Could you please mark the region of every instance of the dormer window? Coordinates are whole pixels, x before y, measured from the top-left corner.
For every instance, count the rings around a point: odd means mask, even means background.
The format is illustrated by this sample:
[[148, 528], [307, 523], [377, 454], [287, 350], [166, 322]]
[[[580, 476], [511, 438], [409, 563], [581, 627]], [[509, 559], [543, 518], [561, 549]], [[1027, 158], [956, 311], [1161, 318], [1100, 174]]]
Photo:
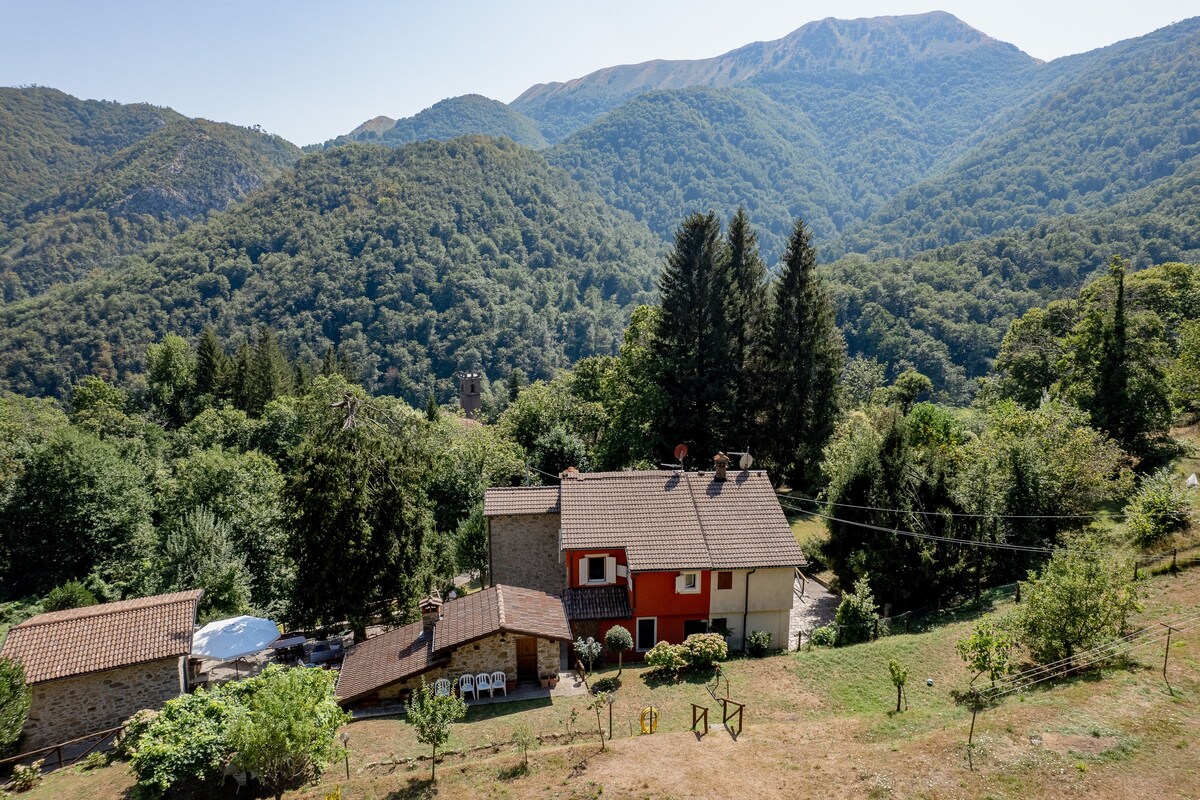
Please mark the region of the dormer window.
[[615, 557], [603, 553], [583, 555], [578, 562], [578, 585], [582, 586], [589, 585], [597, 586], [614, 584], [616, 580], [617, 566]]

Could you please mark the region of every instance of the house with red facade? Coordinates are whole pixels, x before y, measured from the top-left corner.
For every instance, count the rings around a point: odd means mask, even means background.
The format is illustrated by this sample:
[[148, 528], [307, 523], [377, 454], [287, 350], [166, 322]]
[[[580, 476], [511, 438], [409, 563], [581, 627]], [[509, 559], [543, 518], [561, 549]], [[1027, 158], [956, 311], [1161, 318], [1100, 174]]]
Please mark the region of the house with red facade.
[[567, 471], [559, 486], [489, 488], [484, 502], [489, 531], [490, 580], [562, 595], [573, 635], [601, 637], [612, 625], [624, 625], [634, 636], [636, 653], [644, 652], [660, 641], [679, 643], [690, 634], [715, 630], [727, 633], [731, 649], [741, 649], [746, 631], [769, 631], [774, 647], [786, 647], [796, 569], [806, 564], [765, 471], [691, 472], [666, 470], [583, 473]]

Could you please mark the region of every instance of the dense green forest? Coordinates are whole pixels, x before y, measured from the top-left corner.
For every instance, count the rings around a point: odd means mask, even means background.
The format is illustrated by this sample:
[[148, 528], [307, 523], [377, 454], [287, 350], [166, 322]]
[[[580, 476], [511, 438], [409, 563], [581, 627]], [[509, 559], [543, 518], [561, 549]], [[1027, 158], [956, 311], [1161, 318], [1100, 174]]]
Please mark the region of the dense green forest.
[[534, 122], [506, 104], [475, 94], [470, 94], [443, 100], [411, 117], [395, 120], [384, 118], [370, 121], [349, 134], [325, 143], [325, 147], [350, 141], [371, 142], [400, 146], [411, 142], [431, 139], [443, 141], [474, 134], [508, 138], [522, 145], [537, 149], [545, 147], [547, 143]]
[[1200, 152], [1200, 24], [1200, 17], [1088, 55], [1085, 70], [1056, 86], [940, 174], [900, 194], [839, 245], [840, 250], [904, 254], [1013, 229], [1030, 228], [1046, 217], [1111, 206], [1139, 189], [1174, 175]]
[[658, 243], [648, 231], [587, 193], [534, 152], [505, 141], [474, 138], [447, 143], [425, 142], [399, 150], [356, 144], [304, 157], [297, 167], [239, 205], [138, 256], [130, 257], [118, 268], [1, 308], [0, 367], [6, 385], [21, 392], [65, 395], [70, 385], [88, 373], [123, 379], [142, 371], [144, 347], [169, 331], [193, 335], [210, 323], [224, 336], [246, 335], [258, 322], [272, 326], [293, 355], [315, 362], [331, 344], [352, 363], [365, 387], [422, 402], [431, 390], [447, 397], [450, 387], [443, 379], [461, 368], [482, 368], [495, 375], [517, 366], [533, 377], [544, 377], [586, 355], [615, 352], [631, 306], [649, 298]]
[[53, 89], [41, 87], [19, 88], [0, 87], [0, 129], [5, 133], [0, 139], [0, 220], [29, 203], [57, 191], [61, 185], [81, 176], [103, 159], [127, 147], [170, 122], [181, 120], [182, 116], [171, 110], [147, 105], [126, 105], [110, 102], [82, 100]]
[[57, 192], [30, 202], [12, 215], [10, 227], [0, 229], [0, 278], [3, 282], [2, 300], [9, 301], [45, 290], [55, 283], [73, 281], [93, 270], [112, 267], [117, 258], [173, 236], [210, 211], [221, 211], [292, 167], [299, 156], [299, 150], [281, 138], [245, 128], [201, 120], [173, 119], [128, 147], [101, 159], [93, 168], [64, 185]]

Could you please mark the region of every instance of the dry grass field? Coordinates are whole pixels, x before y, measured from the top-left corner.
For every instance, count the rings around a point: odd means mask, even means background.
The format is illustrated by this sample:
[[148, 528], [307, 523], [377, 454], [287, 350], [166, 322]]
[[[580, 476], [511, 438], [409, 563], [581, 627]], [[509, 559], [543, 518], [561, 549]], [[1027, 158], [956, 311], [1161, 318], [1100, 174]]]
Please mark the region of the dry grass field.
[[[401, 719], [366, 720], [350, 725], [349, 781], [343, 764], [332, 765], [319, 784], [286, 796], [319, 800], [340, 786], [344, 798], [654, 798], [730, 797], [915, 798], [1200, 798], [1200, 627], [1174, 639], [1170, 659], [1170, 690], [1161, 678], [1162, 644], [1134, 653], [1130, 662], [1081, 677], [1047, 683], [978, 714], [973, 770], [968, 767], [966, 745], [971, 714], [950, 697], [970, 680], [953, 646], [981, 613], [1004, 613], [1012, 600], [1002, 598], [982, 609], [943, 616], [924, 630], [843, 649], [824, 649], [727, 663], [731, 698], [746, 703], [745, 729], [737, 741], [718, 727], [700, 740], [689, 731], [692, 702], [709, 706], [710, 721], [719, 722], [720, 709], [701, 680], [661, 684], [640, 667], [625, 670], [614, 711], [614, 739], [602, 753], [596, 735], [596, 717], [582, 708], [586, 698], [489, 706], [474, 711], [455, 728], [449, 754], [439, 763], [437, 787], [428, 782], [429, 764], [408, 725]], [[28, 800], [93, 800], [126, 796], [132, 785], [126, 765], [119, 763], [86, 772], [67, 770], [52, 775]], [[1140, 625], [1175, 619], [1200, 609], [1200, 569], [1152, 578]], [[516, 721], [528, 722], [548, 741], [530, 756], [528, 772], [507, 743]], [[909, 667], [908, 710], [898, 714], [886, 664], [892, 657]], [[638, 712], [651, 702], [662, 710], [662, 726], [653, 736], [636, 735]]]

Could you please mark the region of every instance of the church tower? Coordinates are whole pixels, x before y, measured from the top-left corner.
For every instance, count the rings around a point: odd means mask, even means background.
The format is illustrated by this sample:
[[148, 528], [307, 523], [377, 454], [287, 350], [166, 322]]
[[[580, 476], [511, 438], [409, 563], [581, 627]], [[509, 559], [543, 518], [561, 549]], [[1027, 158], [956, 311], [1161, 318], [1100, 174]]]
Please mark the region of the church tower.
[[460, 404], [464, 411], [466, 417], [472, 419], [478, 419], [481, 411], [481, 393], [482, 374], [474, 371], [458, 372], [459, 384], [459, 396]]

